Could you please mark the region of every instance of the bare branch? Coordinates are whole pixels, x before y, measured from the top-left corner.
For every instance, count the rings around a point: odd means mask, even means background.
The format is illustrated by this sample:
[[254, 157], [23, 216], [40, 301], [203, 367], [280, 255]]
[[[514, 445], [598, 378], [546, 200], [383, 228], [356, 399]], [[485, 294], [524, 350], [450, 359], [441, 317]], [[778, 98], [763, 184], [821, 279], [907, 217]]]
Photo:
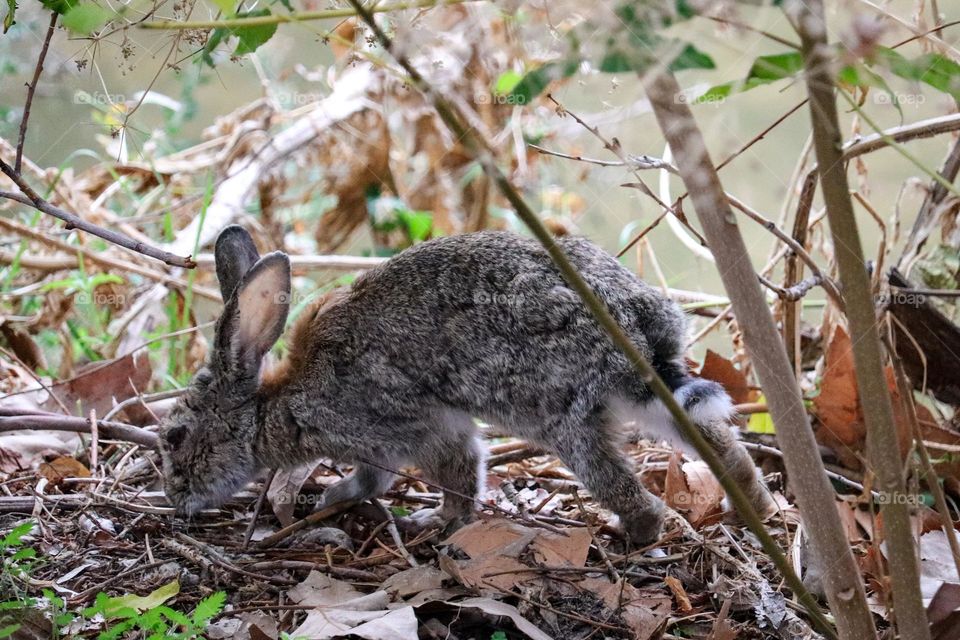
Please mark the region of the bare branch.
[[78, 229], [130, 250], [163, 262], [169, 265], [193, 269], [196, 265], [190, 257], [181, 257], [133, 239], [123, 234], [112, 231], [86, 221], [77, 216], [51, 204], [37, 194], [15, 169], [0, 158], [0, 171], [11, 179], [26, 197], [7, 192], [0, 192], [0, 197], [13, 200], [33, 207], [42, 212], [64, 221], [67, 229]]

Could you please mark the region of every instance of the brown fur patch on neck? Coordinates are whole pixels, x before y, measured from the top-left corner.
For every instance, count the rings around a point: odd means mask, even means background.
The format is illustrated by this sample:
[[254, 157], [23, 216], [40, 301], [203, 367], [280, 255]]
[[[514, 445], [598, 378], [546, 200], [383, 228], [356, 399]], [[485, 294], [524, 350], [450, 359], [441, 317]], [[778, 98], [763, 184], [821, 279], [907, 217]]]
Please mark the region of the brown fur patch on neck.
[[278, 362], [266, 364], [261, 372], [260, 394], [271, 396], [290, 383], [305, 366], [313, 354], [311, 329], [316, 318], [333, 306], [345, 299], [349, 293], [349, 289], [338, 289], [327, 293], [319, 297], [303, 310], [287, 333], [288, 354]]

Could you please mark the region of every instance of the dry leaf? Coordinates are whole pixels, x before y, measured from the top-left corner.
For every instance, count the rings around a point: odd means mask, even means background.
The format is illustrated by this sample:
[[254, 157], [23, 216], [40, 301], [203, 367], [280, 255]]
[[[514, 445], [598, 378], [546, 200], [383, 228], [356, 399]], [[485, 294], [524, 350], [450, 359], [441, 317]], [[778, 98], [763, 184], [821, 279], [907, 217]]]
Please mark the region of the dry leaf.
[[759, 396], [759, 391], [752, 389], [744, 373], [733, 364], [733, 362], [708, 349], [702, 366], [699, 375], [702, 378], [720, 383], [728, 393], [735, 404], [743, 404], [756, 402]]
[[60, 456], [50, 462], [41, 464], [38, 469], [39, 474], [46, 478], [50, 484], [55, 486], [60, 484], [65, 478], [76, 477], [88, 478], [91, 474], [87, 467], [73, 457], [65, 456]]

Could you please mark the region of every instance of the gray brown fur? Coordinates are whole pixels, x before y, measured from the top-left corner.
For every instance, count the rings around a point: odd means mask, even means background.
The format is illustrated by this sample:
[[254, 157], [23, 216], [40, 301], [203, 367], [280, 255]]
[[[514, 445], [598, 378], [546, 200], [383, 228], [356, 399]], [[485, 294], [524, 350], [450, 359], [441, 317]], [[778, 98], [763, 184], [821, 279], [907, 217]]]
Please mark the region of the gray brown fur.
[[[669, 422], [649, 390], [564, 281], [541, 246], [532, 239], [506, 232], [484, 232], [431, 240], [406, 251], [358, 279], [349, 291], [336, 294], [306, 310], [289, 334], [290, 357], [273, 370], [261, 371], [261, 361], [284, 326], [289, 300], [289, 264], [284, 254], [273, 253], [250, 265], [256, 247], [239, 226], [225, 229], [217, 246], [217, 268], [226, 302], [210, 359], [163, 425], [161, 443], [167, 494], [184, 513], [220, 503], [261, 469], [293, 466], [324, 457], [355, 465], [355, 472], [325, 493], [325, 503], [372, 498], [389, 488], [394, 476], [363, 461], [394, 469], [413, 463], [433, 482], [448, 489], [439, 512], [420, 510], [419, 521], [457, 523], [471, 518], [473, 505], [484, 475], [483, 451], [472, 418], [480, 418], [556, 453], [603, 505], [618, 513], [625, 530], [637, 544], [655, 540], [662, 525], [662, 503], [641, 486], [621, 449], [622, 413]], [[683, 356], [687, 319], [678, 307], [586, 239], [569, 237], [556, 240], [696, 421], [758, 506], [766, 508], [769, 500], [750, 459], [729, 429], [730, 401], [718, 384], [689, 377]]]

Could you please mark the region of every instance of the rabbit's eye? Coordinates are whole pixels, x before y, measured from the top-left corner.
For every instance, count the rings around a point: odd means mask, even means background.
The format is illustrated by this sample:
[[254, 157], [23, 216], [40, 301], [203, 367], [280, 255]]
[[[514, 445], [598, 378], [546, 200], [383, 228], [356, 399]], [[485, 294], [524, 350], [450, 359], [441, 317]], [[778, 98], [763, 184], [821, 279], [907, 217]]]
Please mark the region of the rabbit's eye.
[[170, 429], [167, 433], [165, 437], [167, 441], [172, 448], [177, 448], [182, 443], [186, 433], [186, 427], [179, 425]]

